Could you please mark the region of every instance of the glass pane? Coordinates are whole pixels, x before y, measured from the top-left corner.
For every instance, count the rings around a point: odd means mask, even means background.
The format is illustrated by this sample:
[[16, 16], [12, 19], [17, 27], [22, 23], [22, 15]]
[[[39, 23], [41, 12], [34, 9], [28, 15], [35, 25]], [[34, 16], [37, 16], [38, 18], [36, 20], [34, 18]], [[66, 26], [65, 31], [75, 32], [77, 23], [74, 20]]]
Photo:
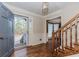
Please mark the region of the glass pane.
[[25, 45], [26, 43], [26, 38], [27, 26], [27, 20], [26, 22], [25, 18], [19, 16], [15, 16], [14, 20], [15, 18], [14, 23], [15, 21], [14, 25], [15, 37], [15, 41], [14, 39], [15, 43], [14, 41], [15, 47], [15, 48], [21, 46]]
[[59, 26], [59, 24], [54, 24], [54, 32], [56, 32], [58, 30]]
[[49, 38], [52, 37], [53, 25], [54, 24], [48, 24], [48, 36]]

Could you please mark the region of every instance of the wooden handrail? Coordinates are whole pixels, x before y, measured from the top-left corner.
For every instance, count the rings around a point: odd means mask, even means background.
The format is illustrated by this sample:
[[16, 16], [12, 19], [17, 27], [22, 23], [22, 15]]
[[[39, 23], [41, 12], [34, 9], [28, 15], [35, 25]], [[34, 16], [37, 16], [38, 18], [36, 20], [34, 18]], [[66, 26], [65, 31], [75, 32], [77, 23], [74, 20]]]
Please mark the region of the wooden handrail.
[[78, 18], [79, 16], [79, 14], [78, 14], [70, 20], [65, 24], [63, 25], [65, 26], [63, 26], [56, 31], [56, 33], [61, 30], [65, 27], [71, 23], [76, 19], [74, 18]]

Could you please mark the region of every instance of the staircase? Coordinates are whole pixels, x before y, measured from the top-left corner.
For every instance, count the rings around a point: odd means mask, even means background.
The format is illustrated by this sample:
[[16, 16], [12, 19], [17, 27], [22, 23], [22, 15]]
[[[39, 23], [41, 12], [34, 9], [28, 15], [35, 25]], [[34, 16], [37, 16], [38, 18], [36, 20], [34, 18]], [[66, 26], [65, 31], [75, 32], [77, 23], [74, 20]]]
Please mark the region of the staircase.
[[79, 14], [78, 14], [69, 21], [62, 27], [55, 32], [52, 33], [52, 50], [53, 56], [69, 56], [70, 55], [79, 53], [79, 40], [78, 35], [79, 37], [79, 30], [78, 32], [79, 26]]

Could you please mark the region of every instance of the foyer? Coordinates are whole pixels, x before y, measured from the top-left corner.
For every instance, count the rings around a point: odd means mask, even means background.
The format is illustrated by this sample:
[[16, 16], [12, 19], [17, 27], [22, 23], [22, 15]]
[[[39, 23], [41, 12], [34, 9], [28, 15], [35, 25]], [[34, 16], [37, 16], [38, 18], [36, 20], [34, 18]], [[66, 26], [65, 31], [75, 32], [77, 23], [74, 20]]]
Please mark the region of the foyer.
[[79, 56], [79, 2], [0, 2], [0, 57], [75, 57]]

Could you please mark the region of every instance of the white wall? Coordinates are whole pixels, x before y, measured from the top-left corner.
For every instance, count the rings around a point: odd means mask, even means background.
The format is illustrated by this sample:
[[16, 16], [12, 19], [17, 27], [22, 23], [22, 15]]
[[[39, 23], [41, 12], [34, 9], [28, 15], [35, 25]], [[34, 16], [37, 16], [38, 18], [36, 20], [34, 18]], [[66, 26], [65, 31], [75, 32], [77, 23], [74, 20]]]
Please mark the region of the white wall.
[[63, 9], [62, 14], [62, 25], [69, 21], [70, 19], [71, 21], [71, 17], [72, 18], [79, 13], [79, 3], [71, 3], [70, 5]]
[[[35, 14], [26, 10], [21, 9], [11, 5], [4, 3], [4, 5], [8, 7], [14, 14], [16, 14], [28, 17], [32, 20], [32, 28], [30, 29], [29, 36], [29, 44], [27, 45], [34, 45], [42, 43], [44, 43], [43, 37], [44, 29], [43, 31], [44, 25], [43, 27], [44, 22], [43, 24], [44, 20], [44, 18], [40, 15]], [[42, 41], [39, 40], [42, 39]]]

